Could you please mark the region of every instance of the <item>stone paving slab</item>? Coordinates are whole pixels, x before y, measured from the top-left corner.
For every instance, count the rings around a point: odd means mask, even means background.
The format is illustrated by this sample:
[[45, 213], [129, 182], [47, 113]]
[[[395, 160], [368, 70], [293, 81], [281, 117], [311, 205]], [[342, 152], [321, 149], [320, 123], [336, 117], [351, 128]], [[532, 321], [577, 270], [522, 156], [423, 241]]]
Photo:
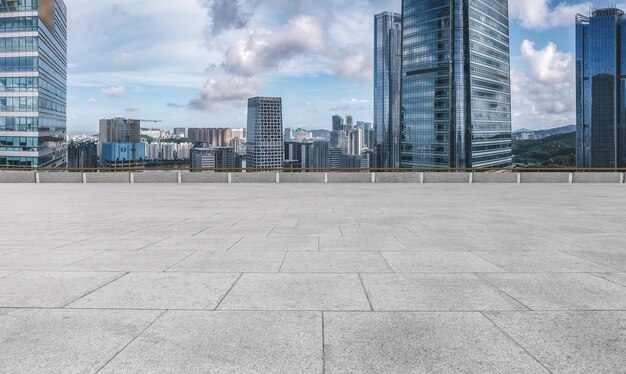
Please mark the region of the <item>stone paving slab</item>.
[[291, 273], [390, 273], [394, 271], [391, 268], [380, 254], [376, 252], [289, 252], [286, 257], [280, 272]]
[[360, 313], [326, 312], [324, 316], [326, 373], [526, 373], [530, 374], [549, 373], [545, 368], [479, 313]]
[[286, 256], [286, 252], [266, 251], [226, 251], [222, 252], [200, 251], [188, 257], [183, 260], [169, 270], [173, 272], [194, 272], [217, 273], [275, 273], [279, 272], [282, 263]]
[[543, 273], [541, 274], [483, 274], [482, 277], [526, 306], [534, 310], [626, 310], [626, 287], [613, 283], [594, 275], [575, 273], [557, 273], [549, 274]]
[[460, 236], [455, 236], [445, 235], [431, 235], [427, 236], [409, 235], [400, 235], [395, 237], [409, 250], [414, 251], [463, 251], [476, 250], [482, 248], [482, 246], [478, 240], [468, 235]]
[[206, 251], [225, 251], [231, 248], [244, 237], [242, 236], [217, 236], [213, 237], [207, 236], [183, 237], [176, 236], [158, 242], [145, 247], [144, 250], [157, 250]]
[[150, 273], [131, 273], [95, 291], [67, 306], [68, 308], [123, 309], [188, 309], [211, 310], [215, 308], [239, 277], [238, 274]]
[[146, 331], [105, 367], [100, 373], [155, 373], [159, 372], [210, 373], [321, 373], [323, 365], [322, 338], [322, 313], [308, 312], [195, 312], [168, 311]]
[[600, 277], [616, 283], [622, 285], [626, 287], [626, 273], [598, 273], [600, 274], [595, 274]]
[[94, 256], [103, 252], [99, 250], [23, 250], [12, 252], [0, 256], [0, 270], [55, 270]]
[[49, 272], [20, 272], [0, 279], [0, 307], [62, 307], [90, 292], [115, 280], [123, 275], [123, 273]]
[[188, 256], [194, 253], [193, 251], [108, 251], [73, 264], [64, 268], [64, 270], [103, 271], [136, 271], [153, 272], [164, 271], [175, 265]]
[[527, 308], [473, 274], [363, 274], [362, 277], [364, 285], [374, 310], [379, 311], [471, 311], [494, 310], [527, 310]]
[[541, 362], [553, 373], [571, 373], [590, 374], [623, 373], [626, 365], [626, 312], [519, 312], [499, 312], [495, 313], [489, 312], [486, 316]]
[[139, 239], [120, 236], [101, 236], [76, 243], [62, 246], [61, 248], [67, 250], [139, 250], [166, 238], [166, 236], [155, 235], [151, 238], [147, 239]]
[[504, 269], [468, 251], [460, 252], [418, 251], [420, 252], [383, 252], [382, 254], [396, 273], [476, 273], [505, 272]]
[[161, 312], [155, 311], [73, 310], [17, 310], [0, 317], [0, 341], [2, 345], [0, 352], [0, 372], [5, 373], [95, 373], [154, 321]]
[[528, 253], [528, 251], [476, 251], [475, 254], [489, 261], [510, 272], [528, 273], [539, 272], [609, 272], [614, 271], [611, 268], [567, 254], [566, 252], [550, 251], [541, 251]]
[[244, 274], [218, 307], [219, 310], [370, 310], [369, 304], [358, 275], [354, 274]]
[[620, 249], [605, 250], [585, 251], [581, 250], [577, 251], [572, 251], [566, 252], [569, 254], [609, 267], [619, 271], [626, 272], [626, 245]]
[[378, 236], [353, 236], [336, 238], [326, 237], [320, 237], [320, 251], [354, 251], [358, 252], [369, 251], [373, 251], [377, 252], [382, 251], [404, 251], [408, 250], [407, 247], [393, 236], [386, 236], [380, 235]]
[[318, 251], [318, 237], [286, 236], [277, 236], [275, 237], [245, 237], [234, 245], [231, 250], [234, 251], [299, 251]]

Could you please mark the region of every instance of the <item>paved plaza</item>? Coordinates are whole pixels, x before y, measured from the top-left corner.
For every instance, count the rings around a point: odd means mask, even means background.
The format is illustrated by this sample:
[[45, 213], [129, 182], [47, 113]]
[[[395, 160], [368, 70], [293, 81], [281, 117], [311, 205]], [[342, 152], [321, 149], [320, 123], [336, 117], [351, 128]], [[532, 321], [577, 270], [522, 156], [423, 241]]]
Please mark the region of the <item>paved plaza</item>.
[[96, 185], [22, 185], [0, 184], [0, 373], [586, 373], [626, 373], [626, 186], [622, 184], [510, 184], [502, 185], [402, 184]]

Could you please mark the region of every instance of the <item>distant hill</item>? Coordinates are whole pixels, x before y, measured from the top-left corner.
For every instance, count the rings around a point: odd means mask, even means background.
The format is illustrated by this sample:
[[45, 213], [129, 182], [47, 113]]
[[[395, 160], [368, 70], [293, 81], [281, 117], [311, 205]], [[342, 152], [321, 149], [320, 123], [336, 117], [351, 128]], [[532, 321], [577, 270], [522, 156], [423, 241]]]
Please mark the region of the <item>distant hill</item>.
[[576, 135], [575, 132], [563, 133], [551, 136], [538, 140], [513, 140], [513, 155], [514, 163], [532, 166], [543, 167], [575, 167], [576, 163], [576, 146], [575, 148]]
[[515, 134], [527, 132], [531, 132], [537, 135], [538, 138], [545, 138], [545, 137], [576, 132], [576, 125], [569, 125], [550, 129], [536, 130], [520, 129], [513, 132]]

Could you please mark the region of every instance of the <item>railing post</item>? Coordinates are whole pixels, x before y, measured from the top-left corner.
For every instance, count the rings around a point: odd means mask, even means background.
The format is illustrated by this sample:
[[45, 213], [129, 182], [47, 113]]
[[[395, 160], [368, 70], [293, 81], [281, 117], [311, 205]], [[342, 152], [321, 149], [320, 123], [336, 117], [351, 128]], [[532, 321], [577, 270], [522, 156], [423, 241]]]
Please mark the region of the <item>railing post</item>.
[[275, 172], [275, 178], [276, 184], [280, 184], [280, 172]]
[[229, 172], [227, 174], [227, 180], [228, 184], [231, 184], [232, 182], [232, 174], [233, 173]]
[[178, 184], [182, 184], [182, 172], [177, 172], [177, 182]]
[[39, 172], [35, 172], [35, 183], [38, 184], [40, 183], [40, 177]]
[[371, 175], [372, 184], [376, 184], [376, 173], [374, 172], [372, 172]]
[[522, 174], [523, 173], [519, 172], [517, 174], [517, 184], [521, 184], [522, 182]]
[[82, 175], [82, 183], [85, 184], [87, 183], [87, 174], [83, 172]]
[[324, 175], [324, 183], [327, 184], [328, 184], [328, 172], [325, 172]]
[[621, 173], [620, 182], [622, 184], [626, 183], [626, 173]]
[[425, 174], [426, 173], [422, 172], [420, 174], [420, 183], [423, 184], [424, 184], [425, 180]]
[[130, 184], [134, 184], [134, 174], [133, 172], [129, 172], [129, 182]]
[[569, 184], [573, 184], [574, 182], [574, 173], [569, 173]]
[[470, 174], [469, 172], [469, 183], [472, 184], [474, 183], [474, 173], [473, 170]]

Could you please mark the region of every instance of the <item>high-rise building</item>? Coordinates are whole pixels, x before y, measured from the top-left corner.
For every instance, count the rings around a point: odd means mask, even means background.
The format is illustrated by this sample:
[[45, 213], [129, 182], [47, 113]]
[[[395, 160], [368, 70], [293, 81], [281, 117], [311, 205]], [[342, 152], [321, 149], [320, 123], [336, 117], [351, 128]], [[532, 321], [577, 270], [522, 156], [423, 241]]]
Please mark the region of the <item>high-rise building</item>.
[[474, 1], [458, 0], [403, 0], [402, 60], [401, 167], [407, 168], [480, 167], [510, 167], [512, 163], [511, 136], [511, 99], [508, 0], [478, 0]]
[[139, 120], [117, 118], [100, 120], [99, 129], [99, 153], [101, 157], [101, 162], [104, 167], [111, 168], [124, 168], [142, 166], [146, 152], [145, 148], [146, 144], [141, 141], [141, 128]]
[[626, 84], [626, 22], [623, 11], [615, 8], [594, 9], [589, 17], [576, 15], [576, 73], [577, 95], [577, 166], [583, 168], [626, 168], [626, 92], [624, 88]]
[[67, 11], [63, 0], [51, 0], [27, 1], [7, 0], [0, 2], [0, 94], [0, 167], [62, 167], [66, 165], [66, 113], [67, 77]]
[[174, 136], [178, 138], [185, 138], [186, 136], [186, 128], [174, 128]]
[[[191, 159], [190, 164], [192, 169], [230, 169], [236, 167], [236, 155], [232, 147], [212, 147], [208, 144], [204, 143], [196, 145], [191, 151]], [[202, 170], [192, 170], [196, 172]]]
[[67, 148], [67, 167], [74, 169], [93, 169], [97, 168], [97, 144], [92, 141], [71, 141]]
[[386, 168], [399, 168], [400, 150], [401, 78], [402, 42], [402, 15], [395, 13], [385, 12], [375, 16], [374, 73], [374, 127], [376, 138], [373, 147], [368, 138], [368, 146], [375, 149], [375, 163], [377, 167]]
[[255, 97], [248, 100], [247, 156], [247, 167], [253, 169], [263, 169], [282, 168], [284, 164], [284, 144], [283, 139], [284, 135], [282, 117], [282, 99], [269, 97]]
[[311, 167], [313, 168], [326, 169], [330, 168], [330, 143], [327, 141], [315, 141], [311, 149]]
[[313, 142], [306, 142], [292, 141], [290, 142], [285, 142], [285, 153], [284, 160], [290, 162], [294, 161], [296, 162], [291, 164], [297, 166], [295, 167], [307, 169], [312, 167], [312, 157]]
[[334, 115], [332, 118], [332, 131], [336, 131], [336, 132], [345, 130], [344, 125], [344, 121], [342, 117], [338, 115]]

